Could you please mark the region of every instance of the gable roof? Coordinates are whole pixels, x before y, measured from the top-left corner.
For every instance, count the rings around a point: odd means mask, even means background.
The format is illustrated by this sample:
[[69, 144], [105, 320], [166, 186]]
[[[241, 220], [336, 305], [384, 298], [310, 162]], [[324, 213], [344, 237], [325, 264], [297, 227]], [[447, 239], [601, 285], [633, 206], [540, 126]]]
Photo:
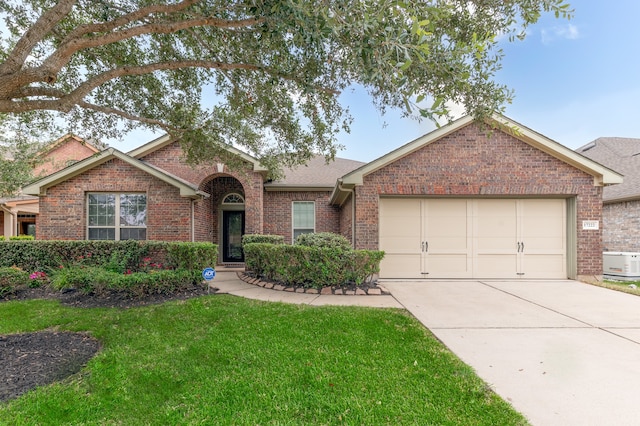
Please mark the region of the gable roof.
[[[177, 141], [178, 139], [174, 138], [167, 134], [166, 134], [147, 143], [127, 153], [130, 156], [136, 159], [139, 159], [156, 151]], [[261, 165], [257, 159], [229, 145], [226, 145], [225, 149], [235, 155], [236, 155], [249, 163], [253, 165], [253, 171], [260, 172], [266, 172], [269, 170]]]
[[601, 137], [577, 149], [577, 152], [614, 170], [624, 175], [624, 181], [622, 184], [604, 188], [603, 195], [604, 202], [616, 202], [635, 199], [640, 199], [640, 139], [632, 138], [606, 137]]
[[[496, 112], [491, 118], [486, 120], [487, 124], [513, 136], [518, 139], [562, 161], [575, 167], [594, 177], [594, 185], [608, 185], [622, 183], [622, 175], [596, 162], [591, 160], [560, 144]], [[331, 196], [331, 203], [341, 205], [347, 198], [350, 192], [355, 186], [363, 184], [364, 177], [428, 145], [473, 123], [475, 119], [471, 116], [465, 116], [412, 141], [389, 153], [347, 174], [337, 181], [334, 191]]]
[[283, 169], [284, 178], [266, 183], [264, 186], [267, 191], [282, 191], [311, 190], [315, 189], [327, 191], [331, 191], [335, 186], [337, 179], [354, 170], [364, 165], [365, 163], [358, 161], [341, 158], [335, 158], [328, 162], [325, 156], [317, 155], [310, 159], [307, 163], [293, 167]]
[[76, 135], [69, 133], [46, 145], [45, 145], [42, 150], [38, 152], [38, 156], [43, 156], [49, 153], [68, 142], [70, 139], [75, 141], [87, 147], [92, 151], [96, 153], [100, 152], [100, 149], [99, 149], [90, 143]]
[[186, 181], [168, 173], [156, 167], [127, 155], [114, 148], [109, 148], [101, 152], [78, 162], [68, 167], [43, 178], [28, 185], [23, 188], [23, 193], [30, 195], [46, 195], [47, 189], [96, 167], [110, 160], [117, 158], [128, 164], [145, 172], [179, 189], [181, 196], [195, 199], [205, 197], [206, 193], [199, 191], [197, 187]]

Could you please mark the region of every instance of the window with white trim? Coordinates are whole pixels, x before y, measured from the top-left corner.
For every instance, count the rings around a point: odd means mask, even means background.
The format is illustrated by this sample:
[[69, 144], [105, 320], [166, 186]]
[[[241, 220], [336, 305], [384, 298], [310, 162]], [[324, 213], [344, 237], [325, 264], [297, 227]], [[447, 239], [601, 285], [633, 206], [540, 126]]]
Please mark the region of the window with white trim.
[[88, 193], [87, 198], [87, 239], [92, 240], [146, 240], [146, 234], [147, 196], [143, 193]]
[[292, 234], [294, 243], [299, 235], [307, 233], [315, 233], [315, 202], [311, 201], [294, 201], [292, 204]]

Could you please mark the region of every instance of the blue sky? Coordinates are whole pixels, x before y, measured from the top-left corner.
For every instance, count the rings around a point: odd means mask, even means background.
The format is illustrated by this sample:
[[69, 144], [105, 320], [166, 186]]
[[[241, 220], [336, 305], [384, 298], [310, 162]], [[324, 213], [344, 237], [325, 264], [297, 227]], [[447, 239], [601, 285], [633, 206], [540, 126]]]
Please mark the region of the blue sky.
[[[576, 14], [571, 20], [556, 19], [553, 15], [544, 15], [537, 24], [529, 28], [525, 41], [503, 42], [504, 53], [503, 67], [497, 76], [497, 81], [508, 86], [515, 91], [515, 99], [506, 109], [506, 116], [570, 148], [574, 149], [600, 137], [640, 137], [640, 33], [637, 29], [637, 20], [640, 15], [640, 3], [636, 0], [616, 0], [608, 2], [600, 0], [569, 0]], [[354, 120], [350, 134], [341, 134], [338, 141], [347, 148], [337, 154], [340, 157], [363, 161], [370, 161], [434, 129], [435, 125], [425, 120], [419, 122], [406, 118], [400, 118], [400, 112], [391, 110], [383, 116], [375, 109], [364, 91], [357, 89], [345, 93], [340, 97], [349, 107]], [[153, 138], [153, 134], [140, 140], [140, 134], [121, 142], [112, 143], [116, 148], [127, 151]]]

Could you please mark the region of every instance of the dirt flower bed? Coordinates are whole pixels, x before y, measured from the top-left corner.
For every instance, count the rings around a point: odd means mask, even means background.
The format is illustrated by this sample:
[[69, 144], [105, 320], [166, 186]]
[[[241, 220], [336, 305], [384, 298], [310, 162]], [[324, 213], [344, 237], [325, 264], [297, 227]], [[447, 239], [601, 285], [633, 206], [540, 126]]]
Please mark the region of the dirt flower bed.
[[[100, 343], [86, 334], [56, 331], [43, 331], [39, 332], [7, 335], [0, 335], [0, 401], [6, 401], [17, 397], [37, 387], [60, 381], [80, 371], [86, 364], [100, 349]], [[55, 292], [45, 288], [31, 288], [20, 290], [15, 294], [0, 301], [14, 300], [47, 299], [59, 300], [63, 305], [81, 308], [108, 307], [124, 309], [139, 306], [161, 303], [172, 300], [182, 300], [207, 294], [214, 291], [204, 287], [194, 287], [187, 290], [172, 294], [155, 294], [133, 299], [121, 293], [114, 292], [98, 295], [89, 295], [76, 291]]]

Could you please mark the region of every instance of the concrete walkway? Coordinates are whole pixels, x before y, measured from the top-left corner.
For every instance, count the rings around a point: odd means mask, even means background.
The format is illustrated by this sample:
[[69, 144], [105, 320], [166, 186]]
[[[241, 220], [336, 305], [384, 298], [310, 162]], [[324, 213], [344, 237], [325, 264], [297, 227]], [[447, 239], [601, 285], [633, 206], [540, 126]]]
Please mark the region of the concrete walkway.
[[560, 281], [500, 282], [496, 281], [404, 282], [383, 282], [384, 286], [441, 341], [479, 374], [494, 390], [528, 418], [535, 425], [640, 425], [640, 297], [566, 280]]
[[467, 364], [501, 396], [527, 417], [533, 425], [640, 425], [640, 297], [625, 294], [569, 280], [557, 281], [386, 281], [382, 283], [393, 296], [347, 296], [303, 294], [271, 290], [242, 282], [234, 272], [219, 272], [212, 284], [219, 292], [260, 300], [315, 305], [333, 305], [406, 308], [441, 341]]
[[327, 295], [300, 293], [273, 290], [246, 283], [240, 280], [235, 272], [218, 272], [215, 278], [209, 285], [218, 289], [217, 293], [230, 294], [247, 298], [268, 301], [274, 301], [297, 304], [305, 304], [317, 306], [326, 305], [361, 306], [383, 308], [404, 308], [392, 295], [369, 295], [365, 296], [345, 295]]

